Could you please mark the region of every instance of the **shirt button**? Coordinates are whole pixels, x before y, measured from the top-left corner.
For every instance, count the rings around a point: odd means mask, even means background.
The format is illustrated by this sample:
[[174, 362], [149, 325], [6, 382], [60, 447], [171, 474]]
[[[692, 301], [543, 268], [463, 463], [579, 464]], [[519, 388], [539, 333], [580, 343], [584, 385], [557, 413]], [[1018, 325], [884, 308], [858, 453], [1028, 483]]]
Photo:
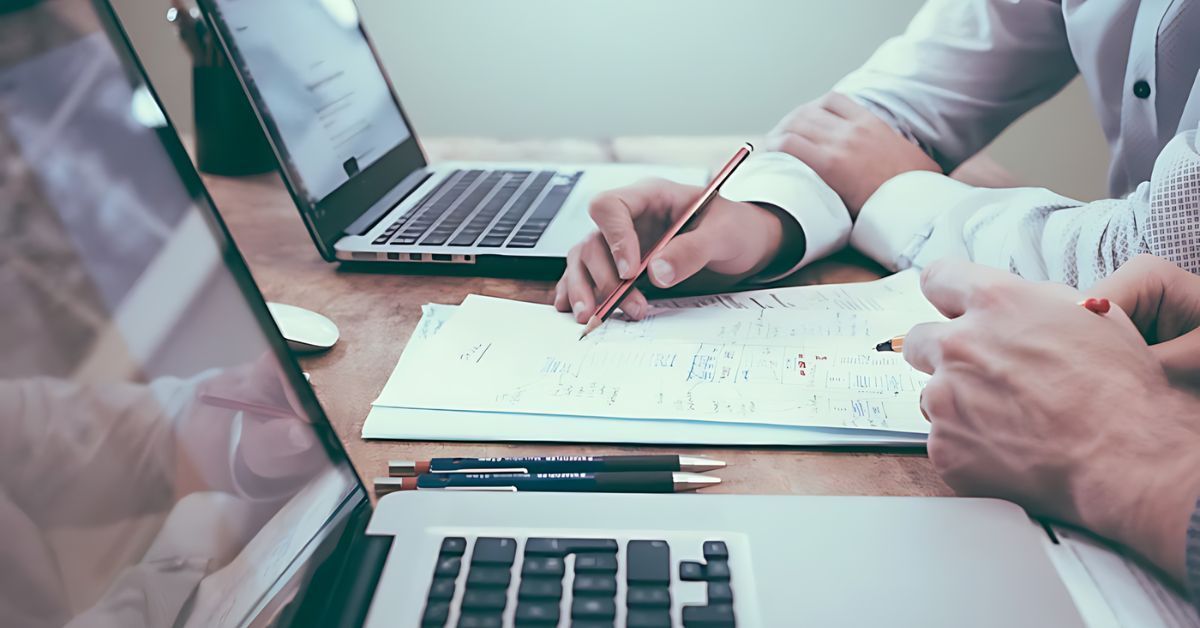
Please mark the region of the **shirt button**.
[[1149, 97], [1151, 93], [1151, 88], [1148, 82], [1144, 80], [1139, 80], [1133, 84], [1133, 94], [1140, 99], [1145, 99]]

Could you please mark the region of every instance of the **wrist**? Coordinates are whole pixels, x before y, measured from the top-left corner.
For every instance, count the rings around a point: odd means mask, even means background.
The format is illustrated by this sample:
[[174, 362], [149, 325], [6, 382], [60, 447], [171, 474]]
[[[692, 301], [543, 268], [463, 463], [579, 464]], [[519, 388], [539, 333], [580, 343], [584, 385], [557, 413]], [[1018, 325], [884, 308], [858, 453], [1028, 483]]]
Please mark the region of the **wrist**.
[[765, 250], [761, 262], [751, 276], [761, 275], [770, 276], [784, 273], [798, 265], [806, 253], [806, 240], [805, 235], [798, 222], [786, 211], [771, 203], [750, 203], [761, 209], [764, 218], [768, 245]]

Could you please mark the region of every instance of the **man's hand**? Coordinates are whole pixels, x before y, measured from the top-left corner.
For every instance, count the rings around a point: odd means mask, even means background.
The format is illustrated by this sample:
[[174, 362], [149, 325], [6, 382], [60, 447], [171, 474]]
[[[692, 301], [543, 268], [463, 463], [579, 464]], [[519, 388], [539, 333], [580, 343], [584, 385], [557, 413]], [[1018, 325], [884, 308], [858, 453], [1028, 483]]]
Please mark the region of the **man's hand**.
[[1149, 255], [1141, 255], [1129, 261], [1111, 276], [1097, 283], [1087, 292], [1091, 295], [1106, 297], [1120, 306], [1131, 318], [1174, 383], [1200, 388], [1200, 277], [1188, 272], [1165, 260]]
[[1009, 498], [1036, 514], [1083, 526], [1131, 547], [1179, 579], [1183, 578], [1187, 523], [1200, 493], [1200, 400], [1188, 391], [1172, 387], [1158, 359], [1119, 307], [1102, 316], [1078, 306], [1080, 294], [1061, 285], [1029, 283], [1000, 271], [958, 261], [944, 261], [926, 269], [921, 286], [929, 299], [951, 322], [918, 325], [907, 336], [903, 355], [916, 368], [932, 375], [922, 395], [921, 407], [933, 425], [928, 444], [929, 458], [947, 483], [961, 494]]
[[912, 144], [864, 107], [842, 94], [830, 92], [819, 99], [801, 106], [784, 118], [768, 136], [766, 149], [789, 153], [807, 164], [842, 198], [852, 217], [856, 218], [863, 205], [883, 183], [904, 172], [919, 170], [941, 172], [940, 167], [918, 147]]
[[[572, 311], [580, 324], [587, 321], [599, 301], [604, 298], [623, 280], [635, 275], [645, 252], [652, 248], [671, 225], [704, 191], [700, 188], [663, 180], [652, 180], [595, 197], [589, 212], [599, 229], [569, 251], [566, 271], [558, 283], [554, 303], [558, 311]], [[708, 288], [726, 287], [765, 268], [786, 244], [796, 249], [795, 241], [802, 237], [794, 221], [784, 221], [772, 211], [749, 203], [736, 203], [717, 196], [693, 223], [695, 227], [675, 237], [648, 266], [649, 280], [658, 288], [670, 288], [694, 277]], [[649, 306], [643, 294], [635, 289], [623, 300], [622, 309], [628, 317], [638, 321], [646, 315]]]

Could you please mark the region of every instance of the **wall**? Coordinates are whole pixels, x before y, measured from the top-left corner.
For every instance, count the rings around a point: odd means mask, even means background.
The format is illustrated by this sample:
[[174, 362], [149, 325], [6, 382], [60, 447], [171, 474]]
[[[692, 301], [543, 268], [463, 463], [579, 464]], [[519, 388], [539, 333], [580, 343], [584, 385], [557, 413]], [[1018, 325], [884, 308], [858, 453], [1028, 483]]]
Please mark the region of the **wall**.
[[[608, 0], [562, 0], [400, 2], [396, 0], [358, 0], [367, 24], [416, 128], [423, 136], [474, 135], [504, 138], [656, 134], [673, 135], [762, 133], [794, 106], [816, 96], [864, 60], [880, 42], [901, 30], [922, 0]], [[1076, 82], [1057, 98], [1017, 123], [989, 151], [1021, 180], [1085, 199], [1104, 197], [1107, 148], [1081, 85]], [[148, 0], [115, 0], [139, 47], [152, 51], [146, 62], [174, 117], [190, 117], [186, 75], [172, 68], [184, 58], [163, 23], [163, 10], [150, 10]]]

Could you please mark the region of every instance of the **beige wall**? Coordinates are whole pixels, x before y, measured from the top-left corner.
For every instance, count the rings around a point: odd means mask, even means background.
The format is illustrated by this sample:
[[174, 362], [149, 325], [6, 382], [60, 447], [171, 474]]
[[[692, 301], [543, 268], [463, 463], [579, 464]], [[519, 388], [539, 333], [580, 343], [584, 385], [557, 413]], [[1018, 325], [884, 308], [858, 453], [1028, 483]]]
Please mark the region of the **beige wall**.
[[[423, 135], [478, 135], [504, 138], [652, 134], [754, 134], [767, 129], [790, 108], [827, 90], [838, 78], [861, 63], [882, 40], [901, 30], [922, 0], [559, 0], [402, 2], [397, 0], [358, 0], [370, 30], [416, 128]], [[1023, 181], [1086, 199], [1103, 197], [1107, 150], [1085, 94], [1077, 82], [1048, 104], [1020, 121], [994, 144], [990, 153]], [[115, 0], [174, 118], [191, 118], [184, 56], [162, 21], [167, 0]]]

